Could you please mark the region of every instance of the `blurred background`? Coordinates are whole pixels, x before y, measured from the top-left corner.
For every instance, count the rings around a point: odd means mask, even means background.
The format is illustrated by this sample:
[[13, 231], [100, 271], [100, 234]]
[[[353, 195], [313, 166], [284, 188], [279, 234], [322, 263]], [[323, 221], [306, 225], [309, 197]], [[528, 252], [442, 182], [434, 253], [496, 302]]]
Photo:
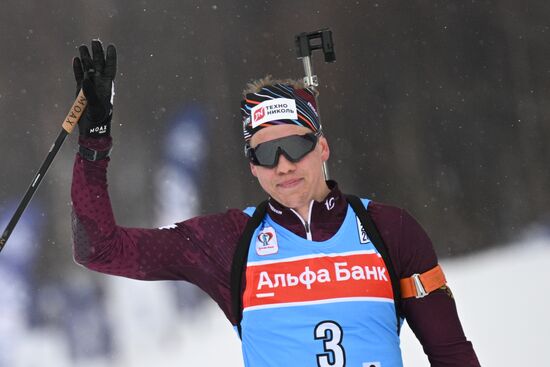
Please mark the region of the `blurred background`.
[[[264, 197], [243, 156], [239, 104], [245, 83], [268, 74], [278, 78], [303, 78], [303, 68], [294, 51], [294, 35], [328, 26], [333, 30], [337, 63], [325, 65], [320, 54], [313, 57], [314, 70], [320, 79], [319, 102], [325, 131], [331, 145], [330, 173], [344, 191], [407, 208], [427, 230], [439, 255], [459, 276], [471, 276], [460, 264], [479, 264], [480, 275], [472, 278], [457, 301], [471, 304], [471, 314], [486, 300], [484, 291], [468, 299], [467, 289], [491, 288], [508, 277], [523, 276], [537, 280], [535, 273], [549, 267], [550, 219], [550, 104], [550, 3], [542, 0], [434, 1], [216, 1], [136, 0], [56, 1], [4, 0], [0, 20], [0, 225], [4, 228], [59, 131], [76, 93], [71, 64], [79, 45], [95, 38], [117, 45], [119, 59], [113, 122], [114, 148], [109, 170], [110, 193], [119, 225], [146, 227], [166, 225], [197, 215], [253, 205]], [[77, 136], [69, 136], [0, 258], [0, 366], [110, 366], [181, 365], [213, 348], [227, 347], [238, 365], [238, 339], [207, 339], [232, 332], [227, 321], [219, 320], [226, 330], [219, 334], [212, 303], [193, 286], [174, 283], [143, 283], [91, 273], [75, 264], [72, 257], [70, 184]], [[484, 263], [517, 245], [524, 249], [507, 257], [513, 263], [500, 268], [504, 275], [484, 272]], [[549, 325], [546, 314], [535, 315], [533, 326], [522, 322], [520, 331], [498, 335], [525, 335]], [[474, 344], [482, 363], [496, 357], [483, 347], [483, 338], [464, 329]], [[534, 307], [550, 304], [534, 287], [531, 295], [520, 286], [511, 293], [537, 297]], [[520, 273], [513, 258], [539, 261]], [[546, 365], [547, 357], [530, 353], [532, 366]], [[502, 313], [502, 318], [516, 318], [517, 309]], [[220, 358], [229, 367], [227, 354], [206, 353]], [[505, 288], [493, 297], [510, 297], [510, 290]]]

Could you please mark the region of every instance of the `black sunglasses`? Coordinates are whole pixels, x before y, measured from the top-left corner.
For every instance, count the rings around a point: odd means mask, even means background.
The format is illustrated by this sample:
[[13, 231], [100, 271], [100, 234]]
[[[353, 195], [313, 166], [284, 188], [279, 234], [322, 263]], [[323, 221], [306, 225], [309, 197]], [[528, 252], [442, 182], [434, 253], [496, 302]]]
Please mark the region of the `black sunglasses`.
[[291, 162], [297, 162], [313, 150], [317, 144], [319, 136], [322, 136], [320, 131], [315, 133], [308, 133], [304, 135], [292, 135], [272, 140], [259, 144], [254, 149], [247, 143], [245, 146], [245, 154], [252, 164], [269, 168], [277, 166], [280, 155], [282, 154]]

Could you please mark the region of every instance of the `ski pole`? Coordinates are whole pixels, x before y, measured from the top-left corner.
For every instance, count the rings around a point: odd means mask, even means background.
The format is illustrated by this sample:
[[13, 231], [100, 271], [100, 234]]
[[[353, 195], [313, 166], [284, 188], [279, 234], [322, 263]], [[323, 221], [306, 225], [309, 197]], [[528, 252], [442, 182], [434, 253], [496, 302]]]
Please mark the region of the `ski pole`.
[[[302, 59], [305, 75], [303, 79], [306, 86], [312, 88], [317, 92], [316, 87], [319, 85], [317, 76], [313, 74], [311, 59], [312, 51], [317, 50], [322, 50], [324, 55], [325, 62], [334, 62], [336, 59], [334, 47], [334, 43], [332, 37], [332, 32], [328, 27], [311, 32], [303, 32], [295, 36], [295, 45], [298, 59]], [[316, 94], [315, 99], [321, 132], [322, 130], [321, 118], [318, 100]], [[328, 167], [324, 161], [323, 166], [325, 177], [327, 179], [329, 178]]]
[[75, 100], [70, 110], [62, 124], [62, 128], [55, 141], [51, 147], [44, 161], [33, 179], [24, 196], [0, 238], [0, 251], [2, 250], [26, 208], [44, 177], [52, 162], [62, 145], [67, 135], [71, 133], [78, 122], [87, 104], [83, 91], [81, 90]]

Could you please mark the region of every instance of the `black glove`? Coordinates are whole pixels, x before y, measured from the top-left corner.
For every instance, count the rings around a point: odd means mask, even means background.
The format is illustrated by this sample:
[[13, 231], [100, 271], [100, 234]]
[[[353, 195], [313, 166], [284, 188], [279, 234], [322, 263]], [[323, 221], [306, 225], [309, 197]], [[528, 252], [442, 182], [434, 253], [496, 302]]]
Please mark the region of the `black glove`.
[[97, 138], [110, 136], [112, 113], [112, 104], [113, 82], [116, 74], [117, 60], [115, 47], [110, 44], [107, 48], [105, 57], [101, 41], [97, 40], [91, 40], [93, 58], [91, 57], [87, 46], [83, 45], [79, 47], [80, 58], [76, 56], [73, 60], [73, 69], [77, 85], [77, 95], [82, 87], [88, 104], [85, 112], [78, 123], [80, 136]]

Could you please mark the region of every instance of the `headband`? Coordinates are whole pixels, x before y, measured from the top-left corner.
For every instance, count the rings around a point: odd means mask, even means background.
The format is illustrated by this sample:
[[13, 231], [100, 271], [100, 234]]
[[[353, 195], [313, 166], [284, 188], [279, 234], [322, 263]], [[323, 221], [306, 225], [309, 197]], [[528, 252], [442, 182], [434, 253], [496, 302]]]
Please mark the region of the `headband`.
[[249, 142], [253, 134], [265, 127], [284, 124], [292, 124], [306, 127], [315, 132], [321, 131], [320, 124], [315, 99], [314, 91], [308, 88], [302, 89], [298, 89], [286, 84], [273, 84], [275, 85], [264, 86], [259, 92], [246, 94], [245, 98], [241, 103], [241, 110], [243, 126], [244, 141]]

